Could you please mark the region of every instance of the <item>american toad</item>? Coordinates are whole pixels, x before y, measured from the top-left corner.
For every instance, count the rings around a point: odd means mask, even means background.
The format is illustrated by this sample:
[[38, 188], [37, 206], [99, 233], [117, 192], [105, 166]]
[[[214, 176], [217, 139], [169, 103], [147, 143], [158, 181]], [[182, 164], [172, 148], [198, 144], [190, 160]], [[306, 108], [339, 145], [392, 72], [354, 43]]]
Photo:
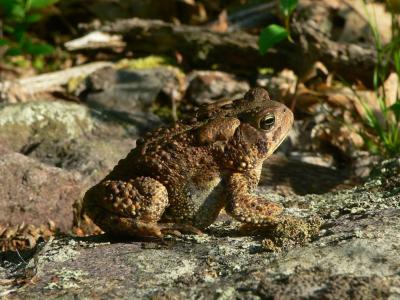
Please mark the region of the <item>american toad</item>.
[[265, 89], [255, 88], [247, 92], [243, 99], [232, 101], [225, 100], [201, 107], [189, 120], [179, 122], [168, 128], [160, 128], [137, 140], [137, 146], [99, 183], [86, 192], [83, 202], [84, 212], [102, 229], [110, 234], [133, 236], [151, 236], [162, 237], [165, 232], [198, 232], [211, 224], [217, 217], [222, 207], [234, 218], [248, 225], [268, 225], [279, 220], [282, 206], [250, 193], [258, 184], [263, 163], [281, 143], [287, 135], [293, 123], [293, 114], [284, 104], [270, 100]]

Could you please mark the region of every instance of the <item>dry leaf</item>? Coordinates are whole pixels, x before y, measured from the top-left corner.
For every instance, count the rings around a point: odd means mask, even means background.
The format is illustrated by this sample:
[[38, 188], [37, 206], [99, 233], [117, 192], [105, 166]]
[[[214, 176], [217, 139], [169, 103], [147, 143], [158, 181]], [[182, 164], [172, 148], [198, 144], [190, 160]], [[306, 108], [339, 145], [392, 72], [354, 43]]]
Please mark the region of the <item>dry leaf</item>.
[[[384, 83], [383, 88], [384, 89], [385, 101], [386, 105], [389, 106], [393, 105], [396, 101], [398, 97], [399, 94], [400, 96], [399, 78], [397, 74], [397, 73], [392, 72], [388, 77]], [[380, 91], [383, 96], [382, 90], [380, 90]]]
[[217, 32], [227, 32], [229, 27], [228, 15], [226, 10], [224, 9], [219, 15], [217, 21], [213, 22], [210, 26], [210, 29]]

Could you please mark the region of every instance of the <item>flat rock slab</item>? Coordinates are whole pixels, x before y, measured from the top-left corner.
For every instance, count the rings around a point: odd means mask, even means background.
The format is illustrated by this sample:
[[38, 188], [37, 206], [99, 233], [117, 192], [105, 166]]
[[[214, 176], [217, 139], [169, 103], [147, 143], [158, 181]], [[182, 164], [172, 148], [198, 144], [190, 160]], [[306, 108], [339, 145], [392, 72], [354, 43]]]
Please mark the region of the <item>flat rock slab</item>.
[[323, 218], [324, 223], [318, 235], [309, 243], [283, 249], [277, 252], [268, 252], [262, 240], [272, 238], [273, 232], [261, 237], [239, 235], [238, 224], [228, 218], [213, 224], [202, 236], [167, 237], [164, 242], [153, 240], [141, 240], [113, 241], [107, 236], [80, 238], [58, 237], [37, 247], [32, 253], [24, 253], [27, 265], [13, 252], [3, 253], [0, 274], [0, 294], [13, 298], [75, 298], [96, 299], [100, 298], [141, 299], [311, 299], [398, 299], [400, 295], [400, 190], [394, 185], [399, 179], [399, 161], [393, 162], [394, 171], [387, 171], [390, 167], [384, 167], [382, 173], [362, 186], [347, 190], [317, 195], [279, 197], [259, 189], [259, 193], [284, 204], [292, 214], [303, 216], [316, 214]]
[[[318, 299], [386, 299], [390, 296], [400, 297], [400, 268], [398, 240], [400, 239], [400, 209], [387, 209], [373, 215], [349, 215], [332, 227], [311, 244], [282, 253], [270, 253], [263, 251], [259, 241], [251, 237], [235, 237], [231, 232], [225, 231], [229, 224], [221, 223], [215, 225], [205, 236], [186, 236], [181, 239], [168, 240], [164, 243], [132, 241], [109, 243], [105, 237], [81, 239], [59, 238], [47, 244], [37, 255], [36, 263], [32, 260], [27, 268], [37, 270], [34, 282], [17, 290], [14, 295], [21, 298], [80, 298], [167, 299], [257, 299], [278, 296], [278, 299], [298, 299], [304, 297]], [[3, 270], [5, 278], [12, 268]], [[3, 287], [3, 294], [8, 290]]]

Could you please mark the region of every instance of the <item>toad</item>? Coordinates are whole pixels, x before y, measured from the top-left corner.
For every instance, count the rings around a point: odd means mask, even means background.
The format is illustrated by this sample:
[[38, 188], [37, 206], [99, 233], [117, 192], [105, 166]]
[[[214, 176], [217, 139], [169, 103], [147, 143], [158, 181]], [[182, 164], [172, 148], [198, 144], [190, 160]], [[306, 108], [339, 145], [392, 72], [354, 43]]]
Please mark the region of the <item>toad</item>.
[[105, 232], [116, 235], [139, 237], [151, 236], [160, 237], [169, 232], [184, 233], [199, 233], [215, 221], [222, 208], [231, 216], [244, 224], [259, 226], [276, 223], [281, 218], [283, 209], [281, 205], [252, 194], [259, 181], [263, 163], [284, 140], [293, 124], [293, 114], [284, 104], [270, 100], [267, 91], [261, 88], [253, 88], [248, 91], [242, 99], [220, 101], [200, 107], [191, 117], [166, 128], [160, 128], [137, 140], [136, 147], [123, 159], [114, 168], [103, 180], [88, 190], [83, 199], [83, 211]]

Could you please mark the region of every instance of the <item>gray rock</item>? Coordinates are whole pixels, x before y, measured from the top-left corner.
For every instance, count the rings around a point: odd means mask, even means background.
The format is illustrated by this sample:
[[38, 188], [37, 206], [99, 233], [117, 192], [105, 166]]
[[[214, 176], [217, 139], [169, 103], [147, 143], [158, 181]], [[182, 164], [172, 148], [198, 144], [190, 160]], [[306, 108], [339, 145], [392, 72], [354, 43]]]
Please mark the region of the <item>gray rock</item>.
[[[152, 113], [138, 111], [127, 114], [119, 112], [89, 108], [79, 104], [61, 101], [48, 102], [34, 102], [15, 104], [4, 104], [0, 106], [0, 175], [0, 219], [0, 247], [6, 245], [1, 242], [2, 234], [8, 236], [12, 233], [2, 232], [2, 228], [16, 228], [23, 223], [40, 227], [51, 219], [57, 228], [64, 232], [71, 231], [73, 222], [73, 203], [78, 200], [89, 186], [94, 184], [113, 168], [119, 159], [123, 158], [135, 145], [135, 138], [152, 127], [160, 125], [160, 120]], [[21, 235], [17, 229], [16, 240]], [[30, 246], [35, 244], [30, 241]]]
[[43, 164], [33, 159], [18, 153], [9, 153], [0, 155], [0, 195], [0, 226], [24, 224], [40, 225], [50, 220], [52, 220], [60, 230], [68, 231], [72, 228], [73, 218], [72, 204], [79, 198], [86, 187], [85, 182], [82, 177], [78, 172], [70, 172]]
[[[238, 224], [228, 219], [215, 223], [201, 236], [186, 235], [180, 238], [167, 238], [163, 243], [152, 240], [142, 240], [110, 241], [110, 237], [104, 236], [81, 238], [59, 237], [36, 249], [34, 257], [25, 266], [14, 253], [5, 253], [0, 270], [0, 280], [7, 283], [0, 286], [0, 293], [21, 298], [77, 298], [166, 299], [335, 299], [398, 299], [400, 295], [400, 248], [398, 244], [400, 237], [400, 192], [398, 185], [400, 178], [400, 159], [384, 163], [380, 171], [364, 185], [352, 189], [319, 195], [281, 197], [263, 192], [263, 186], [257, 191], [272, 199], [284, 203], [289, 213], [300, 216], [319, 215], [324, 221], [321, 231], [309, 242], [283, 249], [279, 252], [267, 252], [262, 239], [270, 239], [275, 233], [269, 232], [262, 236], [238, 235]], [[22, 277], [30, 279], [35, 274], [35, 282], [22, 287], [14, 283], [13, 279]], [[29, 253], [25, 253], [25, 259], [29, 260]]]
[[135, 112], [138, 110], [148, 110], [159, 99], [161, 94], [169, 98], [169, 105], [173, 101], [181, 100], [182, 92], [182, 86], [179, 72], [176, 68], [170, 67], [162, 67], [146, 69], [130, 70], [119, 70], [109, 67], [98, 70], [90, 75], [86, 81], [86, 87], [83, 92], [86, 103], [93, 107], [100, 108], [127, 113]]
[[0, 105], [0, 140], [2, 145], [14, 150], [19, 150], [26, 146], [30, 140], [36, 139], [38, 141], [46, 138], [49, 139], [55, 138], [67, 140], [76, 138], [89, 133], [94, 129], [94, 121], [89, 110], [86, 107], [73, 103], [59, 101], [55, 102], [34, 102], [15, 104], [4, 104]]
[[217, 100], [223, 98], [240, 98], [248, 91], [250, 87], [248, 82], [237, 78], [231, 74], [219, 71], [194, 71], [187, 76], [187, 85], [186, 98], [194, 104], [199, 105], [212, 102], [213, 100]]
[[51, 101], [46, 102], [32, 102], [16, 104], [5, 104], [0, 107], [0, 143], [4, 148], [27, 155], [47, 164], [70, 170], [76, 170], [85, 175], [96, 175], [95, 179], [99, 178], [112, 168], [134, 145], [135, 139], [141, 134], [152, 128], [161, 124], [160, 119], [150, 112], [137, 111], [129, 113], [119, 112], [103, 109], [95, 109], [79, 104], [61, 101]]

